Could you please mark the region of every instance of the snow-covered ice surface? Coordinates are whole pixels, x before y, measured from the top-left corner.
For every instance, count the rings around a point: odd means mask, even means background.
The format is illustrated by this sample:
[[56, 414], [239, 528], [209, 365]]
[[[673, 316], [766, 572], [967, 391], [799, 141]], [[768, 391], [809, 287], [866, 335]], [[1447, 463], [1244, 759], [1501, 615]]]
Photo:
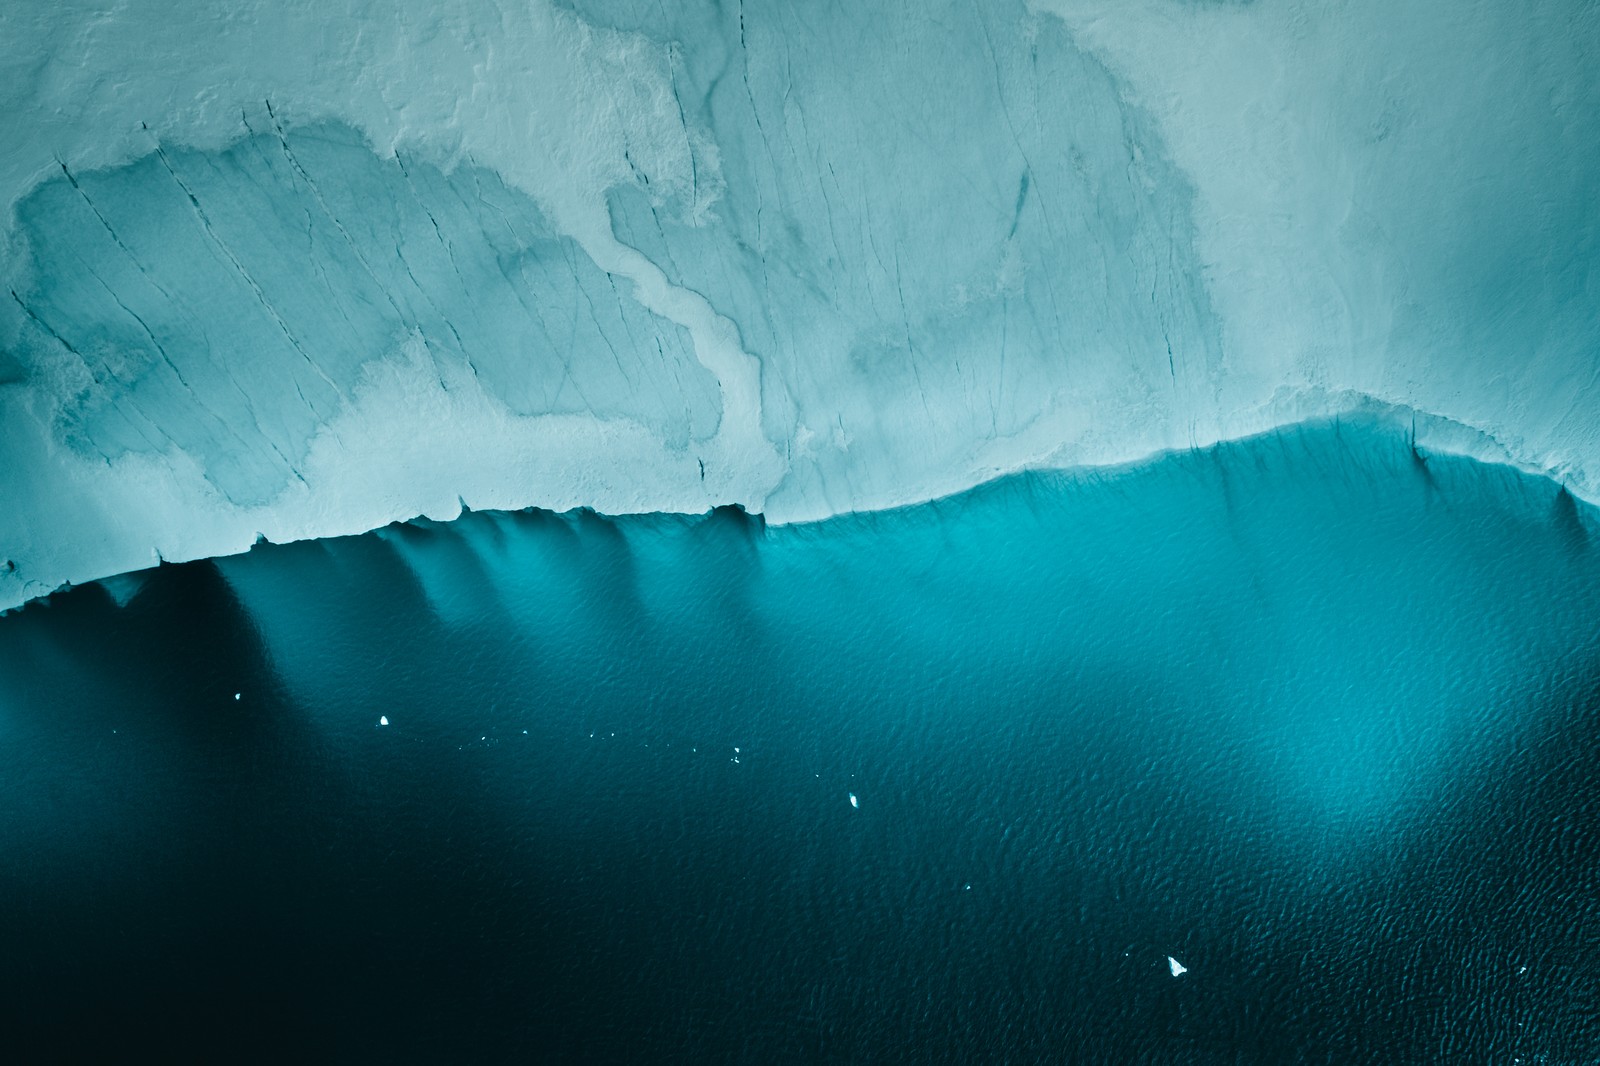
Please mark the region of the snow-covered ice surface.
[[803, 6], [769, 0], [738, 3], [403, 1], [380, 15], [352, 0], [248, 6], [215, 0], [148, 5], [23, 0], [0, 9], [0, 225], [0, 609], [74, 582], [273, 541], [355, 532], [418, 514], [448, 518], [469, 507], [696, 511], [735, 502], [781, 523], [938, 497], [1023, 466], [1113, 463], [1358, 408], [1416, 419], [1421, 445], [1544, 470], [1593, 499], [1600, 453], [1595, 189], [1600, 187], [1600, 9], [1580, 0], [1534, 3], [1058, 0]]

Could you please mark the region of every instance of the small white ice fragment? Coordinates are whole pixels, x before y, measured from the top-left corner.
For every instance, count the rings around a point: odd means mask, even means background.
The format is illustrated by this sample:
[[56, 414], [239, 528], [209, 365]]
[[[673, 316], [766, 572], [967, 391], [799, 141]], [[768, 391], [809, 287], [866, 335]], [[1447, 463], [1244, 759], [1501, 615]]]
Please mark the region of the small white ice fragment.
[[236, 692], [233, 698], [237, 701], [241, 700], [242, 693], [238, 693]]
[[379, 723], [377, 723], [381, 726], [389, 726], [389, 721], [386, 716], [380, 716]]
[[1168, 955], [1167, 959], [1172, 977], [1176, 978], [1187, 972], [1188, 968], [1172, 957]]
[[849, 801], [852, 808], [859, 808], [859, 801], [857, 795], [851, 791], [848, 795]]

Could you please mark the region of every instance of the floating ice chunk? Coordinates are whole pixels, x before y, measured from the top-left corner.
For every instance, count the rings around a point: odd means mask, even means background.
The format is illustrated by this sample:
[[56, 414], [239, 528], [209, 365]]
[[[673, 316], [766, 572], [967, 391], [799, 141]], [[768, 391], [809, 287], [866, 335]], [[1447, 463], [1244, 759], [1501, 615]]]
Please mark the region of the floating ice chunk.
[[851, 791], [848, 795], [849, 802], [852, 808], [859, 808], [859, 803], [857, 795]]
[[390, 723], [386, 716], [380, 716], [378, 724], [381, 726], [388, 726]]
[[1176, 978], [1187, 972], [1188, 968], [1172, 957], [1168, 955], [1167, 959], [1172, 977]]
[[241, 700], [242, 693], [236, 692], [233, 698], [237, 701]]

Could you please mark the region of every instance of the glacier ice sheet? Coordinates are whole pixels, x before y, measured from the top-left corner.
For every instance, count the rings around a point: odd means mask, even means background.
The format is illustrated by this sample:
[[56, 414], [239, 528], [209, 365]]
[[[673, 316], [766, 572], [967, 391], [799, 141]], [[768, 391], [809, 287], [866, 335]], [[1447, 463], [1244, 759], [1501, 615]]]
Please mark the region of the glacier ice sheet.
[[0, 197], [6, 205], [7, 287], [0, 310], [0, 608], [72, 581], [279, 540], [357, 531], [420, 513], [444, 517], [469, 506], [693, 511], [736, 502], [781, 522], [929, 499], [1024, 466], [1119, 462], [1361, 407], [1415, 410], [1422, 444], [1537, 467], [1592, 498], [1600, 299], [1596, 278], [1600, 15], [1579, 0], [1539, 4], [1182, 4], [1168, 0], [794, 5], [542, 0], [509, 11], [486, 0], [404, 4], [382, 20], [356, 0], [255, 9], [215, 0], [180, 0], [159, 10], [71, 0], [0, 12]]
[[1030, 438], [1045, 448], [1086, 436], [1125, 434], [1126, 426], [1084, 424], [1084, 410], [1121, 411], [1141, 421], [1140, 433], [1169, 445], [1191, 441], [1186, 398], [1210, 393], [1221, 353], [1193, 245], [1189, 186], [1164, 157], [1154, 127], [1123, 103], [1106, 68], [1077, 49], [1056, 19], [1023, 21], [1010, 5], [888, 3], [809, 17], [782, 3], [754, 0], [733, 10], [704, 6], [577, 4], [588, 17], [609, 11], [616, 26], [667, 42], [696, 41], [696, 51], [672, 68], [672, 88], [693, 124], [716, 131], [718, 180], [710, 193], [691, 185], [619, 184], [608, 195], [613, 232], [739, 325], [743, 344], [765, 367], [762, 414], [769, 438], [786, 443], [790, 475], [768, 502], [776, 511], [817, 516], [873, 502], [910, 502], [927, 493], [929, 471], [972, 471], [990, 443]]
[[76, 174], [66, 169], [16, 206], [29, 286], [11, 289], [18, 353], [34, 373], [72, 383], [57, 416], [56, 432], [70, 447], [110, 460], [131, 452], [160, 454], [172, 445], [202, 460], [207, 479], [229, 503], [246, 507], [266, 505], [296, 478], [311, 440], [351, 400], [367, 363], [413, 339], [441, 370], [441, 386], [467, 375], [515, 415], [575, 414], [640, 422], [678, 451], [714, 434], [720, 414], [716, 380], [697, 362], [685, 331], [652, 315], [569, 239], [554, 233], [536, 206], [483, 169], [462, 165], [449, 172], [397, 155], [381, 161], [353, 130], [323, 124], [293, 133], [270, 127], [217, 154], [161, 148], [126, 167]]

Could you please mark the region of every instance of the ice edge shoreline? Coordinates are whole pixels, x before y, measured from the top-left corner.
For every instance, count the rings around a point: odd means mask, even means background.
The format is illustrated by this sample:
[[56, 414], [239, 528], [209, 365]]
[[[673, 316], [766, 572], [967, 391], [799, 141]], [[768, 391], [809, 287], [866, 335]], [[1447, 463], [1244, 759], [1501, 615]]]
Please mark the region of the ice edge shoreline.
[[[943, 495], [792, 520], [771, 520], [761, 511], [750, 511], [736, 503], [716, 505], [702, 510], [601, 511], [591, 507], [577, 507], [554, 513], [590, 512], [608, 518], [650, 515], [699, 516], [730, 507], [775, 527], [809, 527], [853, 516], [882, 514], [932, 505], [964, 496], [1010, 478], [1031, 473], [1088, 477], [1122, 476], [1182, 455], [1206, 454], [1295, 432], [1345, 425], [1366, 426], [1402, 435], [1420, 461], [1443, 456], [1506, 468], [1554, 484], [1590, 508], [1600, 509], [1600, 496], [1568, 480], [1559, 469], [1522, 460], [1494, 436], [1449, 418], [1364, 396], [1360, 402], [1332, 413], [1284, 422], [1263, 430], [1187, 448], [1158, 449], [1130, 459], [1096, 464], [1059, 464], [1043, 461], [995, 471], [965, 487]], [[338, 529], [308, 537], [273, 542], [262, 536], [239, 551], [198, 554], [182, 558], [167, 558], [157, 553], [157, 567], [97, 575], [65, 581], [47, 590], [11, 600], [0, 593], [0, 619], [73, 588], [145, 573], [160, 567], [245, 555], [258, 544], [298, 543], [361, 536], [392, 526], [426, 522], [451, 522], [468, 513], [513, 514], [545, 509], [536, 504], [514, 509], [496, 508], [471, 509], [462, 498], [459, 512], [445, 517], [417, 513], [357, 529]]]

